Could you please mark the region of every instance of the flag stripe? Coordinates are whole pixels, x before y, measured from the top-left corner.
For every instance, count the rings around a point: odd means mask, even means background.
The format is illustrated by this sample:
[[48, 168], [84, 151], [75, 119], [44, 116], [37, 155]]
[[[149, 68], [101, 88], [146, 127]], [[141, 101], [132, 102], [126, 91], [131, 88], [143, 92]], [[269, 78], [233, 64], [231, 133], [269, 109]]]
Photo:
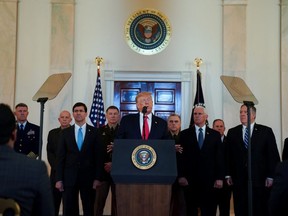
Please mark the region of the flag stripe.
[[100, 72], [100, 68], [98, 68], [97, 71], [97, 77], [96, 84], [93, 97], [93, 101], [91, 107], [89, 117], [93, 125], [98, 128], [104, 125], [105, 125], [106, 117], [105, 119], [104, 103], [102, 94], [101, 81]]

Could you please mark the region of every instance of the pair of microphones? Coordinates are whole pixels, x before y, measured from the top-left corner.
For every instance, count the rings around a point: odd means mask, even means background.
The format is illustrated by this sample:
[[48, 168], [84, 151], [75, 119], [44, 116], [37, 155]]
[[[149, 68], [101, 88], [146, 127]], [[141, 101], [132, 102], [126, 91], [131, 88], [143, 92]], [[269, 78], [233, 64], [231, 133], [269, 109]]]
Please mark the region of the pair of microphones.
[[142, 109], [142, 113], [145, 115], [147, 112], [147, 110], [148, 106], [144, 106]]

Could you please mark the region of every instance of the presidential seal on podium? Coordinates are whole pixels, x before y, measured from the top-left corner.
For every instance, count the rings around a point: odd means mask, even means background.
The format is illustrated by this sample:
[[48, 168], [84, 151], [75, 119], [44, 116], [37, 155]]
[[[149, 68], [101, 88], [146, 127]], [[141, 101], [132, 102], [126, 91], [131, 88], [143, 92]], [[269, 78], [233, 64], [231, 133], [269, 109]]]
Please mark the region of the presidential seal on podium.
[[156, 10], [150, 9], [144, 9], [136, 12], [130, 16], [126, 23], [125, 28], [125, 34], [126, 40], [130, 48], [136, 52], [140, 54], [147, 55], [151, 55], [156, 54], [162, 51], [166, 48], [169, 43], [171, 36], [171, 28], [170, 24], [168, 20], [164, 14]]
[[139, 168], [137, 169], [145, 170], [149, 169], [154, 166], [157, 160], [157, 155], [155, 151], [151, 146], [147, 145], [138, 145], [133, 151], [131, 157], [133, 163], [135, 167]]

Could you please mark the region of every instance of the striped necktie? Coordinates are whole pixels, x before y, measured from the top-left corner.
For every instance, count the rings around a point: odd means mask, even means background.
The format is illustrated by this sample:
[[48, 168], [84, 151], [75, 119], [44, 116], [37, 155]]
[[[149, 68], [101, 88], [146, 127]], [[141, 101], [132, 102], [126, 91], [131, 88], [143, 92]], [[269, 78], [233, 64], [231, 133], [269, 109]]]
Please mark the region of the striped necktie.
[[245, 130], [244, 139], [244, 145], [246, 149], [248, 148], [249, 138], [248, 132], [248, 128], [246, 126]]

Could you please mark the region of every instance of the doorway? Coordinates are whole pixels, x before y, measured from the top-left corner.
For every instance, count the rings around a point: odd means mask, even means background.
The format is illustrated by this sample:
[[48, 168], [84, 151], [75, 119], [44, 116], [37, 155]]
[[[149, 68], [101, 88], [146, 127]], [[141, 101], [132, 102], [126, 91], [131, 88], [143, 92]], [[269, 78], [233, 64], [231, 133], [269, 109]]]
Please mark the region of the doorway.
[[176, 113], [180, 114], [181, 110], [181, 82], [161, 82], [139, 81], [128, 82], [126, 81], [114, 81], [114, 105], [118, 107], [120, 111], [121, 117], [128, 114], [133, 113], [138, 113], [136, 106], [135, 98], [139, 92], [147, 91], [152, 93], [152, 98], [154, 103], [153, 108], [153, 114], [166, 120], [171, 113]]

